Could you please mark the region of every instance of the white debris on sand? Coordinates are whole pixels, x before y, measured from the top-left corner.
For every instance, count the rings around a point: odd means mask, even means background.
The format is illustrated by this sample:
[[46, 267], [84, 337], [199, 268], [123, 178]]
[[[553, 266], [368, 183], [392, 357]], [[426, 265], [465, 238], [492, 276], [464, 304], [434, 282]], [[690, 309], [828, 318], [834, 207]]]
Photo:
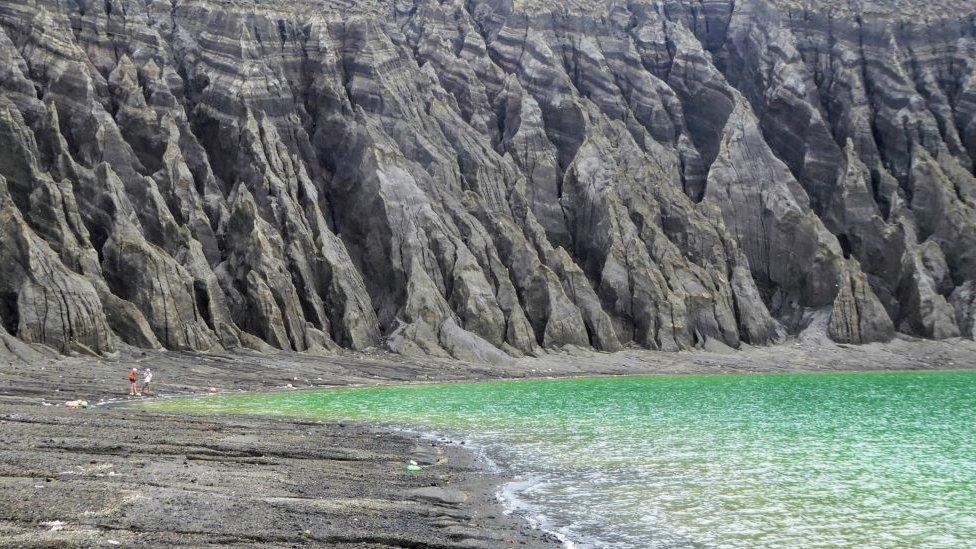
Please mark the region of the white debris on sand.
[[62, 530], [67, 523], [59, 520], [49, 521], [41, 522], [40, 526], [47, 528], [51, 531], [58, 531]]

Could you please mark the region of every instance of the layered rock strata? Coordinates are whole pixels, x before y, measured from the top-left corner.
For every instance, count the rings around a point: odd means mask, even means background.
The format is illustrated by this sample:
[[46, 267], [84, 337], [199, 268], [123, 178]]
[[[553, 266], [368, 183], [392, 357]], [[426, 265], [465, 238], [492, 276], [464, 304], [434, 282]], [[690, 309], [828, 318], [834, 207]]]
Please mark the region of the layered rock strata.
[[0, 326], [5, 333], [66, 352], [110, 353], [117, 345], [202, 351], [241, 348], [322, 352], [383, 344], [398, 352], [491, 362], [559, 347], [689, 349], [712, 341], [731, 346], [772, 343], [826, 315], [826, 334], [840, 343], [888, 340], [897, 331], [928, 338], [973, 336], [976, 307], [976, 7], [969, 1], [945, 10], [932, 3], [918, 18], [889, 2], [796, 4], [780, 0], [628, 2], [394, 1], [30, 0], [0, 2]]

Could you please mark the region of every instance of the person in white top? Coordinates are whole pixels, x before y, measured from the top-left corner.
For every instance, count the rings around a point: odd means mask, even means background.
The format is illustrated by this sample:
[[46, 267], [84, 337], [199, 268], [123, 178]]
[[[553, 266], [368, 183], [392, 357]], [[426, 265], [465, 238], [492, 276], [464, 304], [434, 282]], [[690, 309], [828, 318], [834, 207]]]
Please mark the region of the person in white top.
[[147, 368], [144, 370], [143, 379], [142, 392], [148, 394], [147, 391], [149, 387], [152, 380], [153, 376], [151, 369]]

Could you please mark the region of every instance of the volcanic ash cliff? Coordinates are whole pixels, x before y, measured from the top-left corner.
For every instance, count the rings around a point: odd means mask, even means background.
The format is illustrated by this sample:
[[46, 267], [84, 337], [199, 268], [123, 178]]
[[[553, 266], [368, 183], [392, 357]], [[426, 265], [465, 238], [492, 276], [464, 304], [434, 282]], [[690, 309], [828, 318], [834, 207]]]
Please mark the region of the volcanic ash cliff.
[[70, 352], [108, 353], [121, 346], [211, 351], [244, 347], [316, 352], [385, 345], [394, 351], [490, 362], [568, 345], [611, 351], [630, 345], [674, 351], [709, 344], [766, 344], [803, 329], [818, 329], [839, 343], [887, 340], [897, 331], [928, 338], [973, 337], [976, 326], [976, 20], [972, 1], [909, 7], [892, 2], [680, 1], [393, 0], [0, 0], [0, 341], [12, 349], [26, 341]]

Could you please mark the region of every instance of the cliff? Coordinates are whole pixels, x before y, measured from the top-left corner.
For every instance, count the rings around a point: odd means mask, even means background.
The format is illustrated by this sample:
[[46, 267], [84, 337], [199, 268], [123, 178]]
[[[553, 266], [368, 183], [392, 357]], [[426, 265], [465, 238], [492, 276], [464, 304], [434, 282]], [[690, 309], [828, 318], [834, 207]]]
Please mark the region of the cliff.
[[65, 352], [107, 353], [120, 345], [204, 351], [239, 348], [320, 351], [385, 345], [397, 352], [491, 362], [568, 345], [612, 351], [630, 345], [667, 350], [701, 347], [708, 342], [766, 344], [815, 324], [837, 342], [859, 343], [890, 339], [896, 330], [930, 339], [976, 334], [976, 1], [961, 2], [619, 1], [394, 0], [390, 2], [338, 0], [0, 0], [0, 341], [44, 344]]

